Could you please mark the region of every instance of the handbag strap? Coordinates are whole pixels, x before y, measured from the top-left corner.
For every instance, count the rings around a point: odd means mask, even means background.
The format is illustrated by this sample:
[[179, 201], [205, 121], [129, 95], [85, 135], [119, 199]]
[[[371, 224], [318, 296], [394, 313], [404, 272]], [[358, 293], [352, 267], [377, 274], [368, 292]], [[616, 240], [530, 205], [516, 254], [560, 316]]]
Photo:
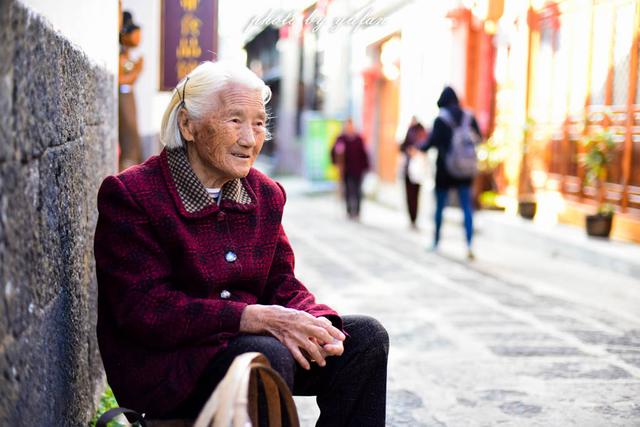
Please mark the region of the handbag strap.
[[258, 372], [256, 369], [251, 370], [250, 378], [248, 400], [249, 398], [249, 404], [248, 411], [252, 426], [259, 426], [259, 416], [258, 403], [259, 395]]
[[282, 399], [288, 416], [290, 427], [300, 427], [297, 411], [290, 391], [287, 385], [278, 372], [273, 369], [270, 365], [261, 363], [253, 363], [251, 368], [258, 371], [265, 387], [269, 416], [269, 427], [281, 427], [282, 416], [280, 407], [281, 407], [280, 399]]
[[274, 379], [267, 373], [268, 372], [260, 368], [267, 367], [267, 365], [256, 363], [251, 364], [251, 370], [257, 372], [262, 382], [267, 403], [268, 427], [281, 427], [282, 422], [282, 418], [280, 402], [280, 391]]
[[130, 423], [138, 422], [141, 427], [146, 427], [147, 425], [145, 420], [142, 415], [135, 411], [125, 408], [121, 407], [117, 407], [108, 410], [100, 416], [96, 423], [96, 427], [107, 427], [108, 423], [118, 416], [124, 414], [127, 418]]
[[208, 427], [212, 425], [226, 427], [232, 424], [233, 420], [233, 415], [236, 396], [240, 396], [243, 389], [246, 397], [248, 387], [250, 370], [248, 368], [254, 358], [260, 355], [260, 353], [245, 353], [236, 357], [224, 376], [203, 407], [194, 424], [194, 427]]
[[257, 359], [260, 361], [267, 360], [262, 354], [255, 352], [240, 354], [235, 358], [224, 377], [213, 392], [209, 399], [204, 406], [194, 423], [194, 427], [209, 427], [212, 423], [216, 426], [242, 426], [245, 420], [248, 416], [247, 411], [248, 403], [249, 381], [251, 371], [250, 364]]
[[252, 363], [250, 367], [251, 369], [251, 376], [249, 386], [249, 418], [254, 426], [259, 426], [259, 381], [261, 381], [264, 390], [264, 394], [266, 398], [267, 404], [268, 427], [281, 427], [281, 414], [279, 390], [277, 385], [271, 376], [265, 371], [258, 369], [259, 366], [269, 366], [269, 364], [256, 363]]
[[226, 375], [216, 388], [200, 413], [193, 427], [226, 426], [243, 426], [248, 417], [253, 425], [257, 426], [259, 422], [258, 411], [258, 394], [259, 383], [258, 378], [262, 382], [267, 402], [268, 418], [270, 427], [282, 427], [281, 399], [283, 401], [289, 420], [290, 427], [300, 427], [299, 420], [295, 405], [290, 391], [284, 380], [271, 366], [267, 358], [262, 354], [254, 352], [238, 355], [229, 368]]

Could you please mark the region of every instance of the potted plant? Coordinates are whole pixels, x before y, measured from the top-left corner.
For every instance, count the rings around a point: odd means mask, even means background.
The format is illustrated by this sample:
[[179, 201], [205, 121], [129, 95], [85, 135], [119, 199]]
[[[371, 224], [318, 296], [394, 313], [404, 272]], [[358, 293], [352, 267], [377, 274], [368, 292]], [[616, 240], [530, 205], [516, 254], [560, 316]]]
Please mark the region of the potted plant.
[[602, 130], [595, 134], [586, 136], [582, 141], [585, 151], [580, 157], [581, 163], [585, 169], [585, 183], [594, 185], [596, 189], [597, 212], [586, 217], [586, 230], [588, 235], [608, 238], [610, 234], [614, 213], [613, 206], [605, 202], [605, 184], [608, 172], [608, 167], [612, 161], [617, 145], [613, 133], [608, 130]]

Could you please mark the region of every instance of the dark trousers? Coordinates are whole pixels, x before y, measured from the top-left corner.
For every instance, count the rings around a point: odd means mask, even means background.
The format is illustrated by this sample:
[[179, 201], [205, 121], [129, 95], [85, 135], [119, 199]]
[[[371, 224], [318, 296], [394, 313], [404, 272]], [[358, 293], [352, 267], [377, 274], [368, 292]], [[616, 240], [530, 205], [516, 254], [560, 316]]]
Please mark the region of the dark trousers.
[[346, 207], [349, 217], [355, 218], [359, 217], [361, 200], [362, 198], [362, 186], [363, 176], [351, 176], [347, 175], [344, 179], [344, 183]]
[[385, 425], [388, 340], [387, 332], [379, 322], [372, 318], [364, 316], [343, 316], [343, 324], [348, 336], [344, 344], [344, 353], [338, 357], [328, 357], [326, 367], [320, 367], [313, 363], [309, 371], [302, 369], [295, 361], [286, 347], [276, 339], [270, 336], [242, 335], [232, 340], [224, 351], [214, 358], [205, 371], [191, 396], [175, 411], [165, 418], [195, 418], [236, 356], [246, 352], [261, 352], [268, 358], [273, 368], [279, 372], [292, 390], [294, 395], [315, 396], [320, 410], [320, 416], [316, 425], [333, 427], [346, 426], [364, 426], [373, 427]]
[[405, 185], [407, 206], [410, 219], [412, 225], [416, 224], [417, 215], [418, 207], [418, 201], [420, 188], [420, 184], [413, 183], [406, 175], [405, 178]]

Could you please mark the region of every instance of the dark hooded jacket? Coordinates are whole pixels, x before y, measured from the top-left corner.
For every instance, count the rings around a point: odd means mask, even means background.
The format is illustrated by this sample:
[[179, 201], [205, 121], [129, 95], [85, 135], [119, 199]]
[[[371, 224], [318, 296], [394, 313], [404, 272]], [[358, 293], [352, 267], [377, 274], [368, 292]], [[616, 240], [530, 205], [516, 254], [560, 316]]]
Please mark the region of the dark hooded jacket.
[[[434, 122], [431, 132], [425, 144], [422, 145], [420, 149], [425, 152], [434, 146], [438, 151], [438, 156], [436, 162], [436, 174], [435, 185], [437, 189], [447, 189], [464, 185], [471, 185], [473, 178], [459, 179], [451, 176], [447, 170], [445, 161], [447, 153], [451, 146], [453, 132], [451, 128], [441, 117], [437, 117]], [[464, 111], [461, 107], [457, 96], [454, 90], [450, 87], [445, 87], [440, 96], [437, 102], [438, 108], [447, 110], [458, 126], [462, 121]], [[480, 136], [481, 133], [475, 117], [472, 116], [471, 125]]]

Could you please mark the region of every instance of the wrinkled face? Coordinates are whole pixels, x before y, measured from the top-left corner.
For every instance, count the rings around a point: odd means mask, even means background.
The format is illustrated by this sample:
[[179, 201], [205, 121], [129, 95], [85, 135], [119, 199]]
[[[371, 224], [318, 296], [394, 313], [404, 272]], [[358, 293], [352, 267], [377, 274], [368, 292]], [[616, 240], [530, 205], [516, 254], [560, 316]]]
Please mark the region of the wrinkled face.
[[266, 114], [261, 92], [236, 84], [229, 84], [217, 101], [217, 108], [210, 114], [193, 125], [193, 144], [199, 163], [206, 169], [208, 177], [215, 177], [216, 181], [226, 181], [244, 177], [248, 174], [262, 148], [266, 135]]

